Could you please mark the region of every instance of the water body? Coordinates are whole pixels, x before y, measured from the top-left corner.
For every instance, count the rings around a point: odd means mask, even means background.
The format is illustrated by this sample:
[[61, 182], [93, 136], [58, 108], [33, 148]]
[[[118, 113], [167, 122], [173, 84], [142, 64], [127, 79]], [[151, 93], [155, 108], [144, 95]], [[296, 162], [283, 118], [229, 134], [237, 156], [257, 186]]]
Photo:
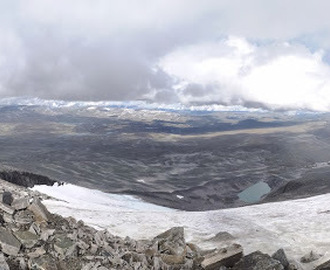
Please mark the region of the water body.
[[249, 187], [240, 193], [238, 195], [240, 200], [249, 203], [254, 203], [259, 201], [263, 195], [264, 195], [270, 192], [272, 190], [271, 189], [267, 183], [261, 181]]

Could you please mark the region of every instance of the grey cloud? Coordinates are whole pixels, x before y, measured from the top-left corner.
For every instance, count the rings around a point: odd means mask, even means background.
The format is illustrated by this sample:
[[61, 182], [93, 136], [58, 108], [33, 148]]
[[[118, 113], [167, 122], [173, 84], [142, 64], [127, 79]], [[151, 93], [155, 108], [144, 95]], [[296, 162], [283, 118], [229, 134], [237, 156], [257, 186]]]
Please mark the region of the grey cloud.
[[[325, 0], [307, 1], [295, 0], [291, 1], [279, 0], [274, 1], [254, 0], [249, 1], [227, 0], [209, 0], [205, 1], [193, 0], [176, 1], [172, 0], [115, 1], [109, 0], [87, 1], [70, 1], [62, 2], [49, 0], [9, 1], [5, 0], [0, 3], [0, 96], [10, 96], [29, 95], [43, 98], [93, 100], [125, 100], [149, 98], [162, 102], [175, 102], [182, 101], [182, 95], [190, 96], [192, 101], [211, 102], [211, 98], [217, 90], [220, 103], [244, 103], [239, 95], [226, 95], [229, 90], [219, 86], [190, 84], [179, 94], [175, 88], [176, 79], [157, 66], [159, 59], [180, 47], [207, 42], [212, 42], [232, 34], [246, 37], [257, 42], [292, 40], [297, 40], [304, 35], [313, 35], [314, 46], [321, 45], [327, 49], [330, 42], [330, 35], [323, 35], [330, 26], [328, 18], [329, 2]], [[255, 60], [262, 62], [279, 55], [284, 51], [275, 47], [268, 49]]]

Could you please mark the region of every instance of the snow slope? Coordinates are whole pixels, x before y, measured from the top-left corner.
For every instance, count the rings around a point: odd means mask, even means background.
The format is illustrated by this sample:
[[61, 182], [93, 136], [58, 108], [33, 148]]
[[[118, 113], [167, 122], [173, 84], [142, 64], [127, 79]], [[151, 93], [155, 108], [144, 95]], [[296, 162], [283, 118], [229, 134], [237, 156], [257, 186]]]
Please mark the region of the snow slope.
[[[211, 248], [220, 244], [206, 240], [222, 231], [227, 231], [236, 237], [235, 241], [242, 244], [246, 254], [258, 249], [270, 254], [282, 247], [290, 257], [299, 260], [299, 258], [312, 250], [325, 255], [319, 260], [324, 261], [330, 258], [330, 221], [330, 194], [317, 196], [306, 199], [264, 204], [238, 208], [201, 212], [187, 212], [175, 210], [150, 204], [128, 195], [121, 195], [107, 194], [100, 191], [87, 189], [82, 187], [67, 184], [62, 186], [51, 187], [47, 186], [37, 186], [33, 189], [51, 196], [59, 200], [50, 199], [44, 202], [50, 211], [65, 216], [72, 216], [83, 221], [87, 224], [100, 229], [104, 228], [109, 229], [111, 233], [122, 236], [129, 236], [136, 239], [151, 238], [164, 231], [174, 226], [184, 226], [187, 240], [196, 243], [204, 248]], [[304, 269], [312, 269], [314, 264], [304, 265]]]

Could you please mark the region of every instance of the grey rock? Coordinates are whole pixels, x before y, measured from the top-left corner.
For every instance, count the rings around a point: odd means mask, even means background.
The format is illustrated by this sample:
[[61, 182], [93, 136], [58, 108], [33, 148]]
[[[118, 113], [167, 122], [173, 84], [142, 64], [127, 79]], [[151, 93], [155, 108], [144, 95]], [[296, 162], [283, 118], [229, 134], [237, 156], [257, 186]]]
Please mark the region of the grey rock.
[[92, 255], [95, 255], [97, 253], [98, 247], [96, 244], [91, 243], [90, 246], [90, 250], [89, 250]]
[[14, 221], [19, 225], [29, 225], [33, 223], [34, 221], [34, 215], [31, 211], [27, 210], [22, 210], [24, 211], [19, 211], [14, 214]]
[[285, 270], [287, 270], [289, 266], [289, 263], [286, 255], [283, 249], [280, 249], [276, 251], [272, 256], [273, 259], [280, 261], [283, 266]]
[[55, 258], [50, 255], [43, 255], [43, 256], [36, 258], [30, 259], [28, 263], [30, 269], [43, 270], [59, 270], [58, 266], [56, 262]]
[[236, 238], [229, 233], [227, 232], [220, 232], [218, 233], [213, 237], [209, 239], [208, 240], [208, 241], [219, 242], [223, 242], [230, 241], [235, 239]]
[[30, 204], [29, 198], [18, 198], [20, 199], [16, 199], [12, 202], [11, 206], [16, 210], [22, 210], [27, 208]]
[[41, 256], [45, 254], [46, 254], [46, 250], [42, 247], [37, 247], [39, 248], [35, 248], [32, 252], [30, 252], [26, 255], [31, 258], [36, 258]]
[[261, 253], [260, 251], [257, 251], [245, 256], [237, 263], [235, 265], [232, 269], [235, 270], [283, 270], [284, 268], [282, 264], [278, 261], [270, 257], [269, 255]]
[[0, 240], [1, 248], [2, 252], [8, 255], [14, 255], [14, 256], [18, 255], [18, 253], [21, 247], [21, 243], [14, 237], [12, 233], [4, 228], [0, 227]]
[[30, 227], [29, 230], [31, 233], [38, 235], [40, 235], [41, 231], [40, 227], [37, 223], [33, 222]]
[[85, 264], [82, 269], [83, 270], [89, 270], [93, 269], [94, 265], [94, 262], [90, 262], [86, 264]]
[[327, 261], [319, 265], [314, 269], [316, 270], [330, 270], [330, 260]]
[[10, 205], [5, 204], [1, 202], [0, 203], [0, 209], [7, 213], [11, 215], [14, 213], [15, 209], [10, 206]]
[[[163, 262], [169, 265], [184, 264], [185, 262], [185, 253], [184, 253], [180, 255], [161, 254], [161, 258]], [[210, 267], [209, 269], [211, 269]]]
[[7, 205], [11, 205], [13, 201], [13, 197], [11, 192], [5, 191], [1, 194], [0, 198], [1, 196], [1, 202]]
[[28, 231], [18, 231], [14, 232], [15, 237], [20, 241], [23, 246], [27, 248], [31, 248], [34, 247], [39, 240], [39, 237], [36, 235]]
[[55, 237], [54, 249], [62, 256], [72, 256], [73, 254], [76, 250], [76, 245], [71, 239], [64, 235], [60, 235]]
[[158, 249], [160, 253], [165, 253], [171, 255], [182, 255], [185, 249], [186, 243], [185, 244], [184, 232], [184, 228], [182, 227], [174, 227], [157, 236], [154, 238], [154, 242], [158, 241]]
[[39, 223], [51, 220], [51, 215], [47, 209], [41, 202], [38, 198], [34, 198], [33, 202], [28, 206], [28, 210], [30, 210], [35, 216], [35, 220], [38, 224]]
[[309, 263], [317, 260], [321, 258], [323, 256], [320, 254], [318, 254], [313, 251], [310, 251], [310, 252], [302, 257], [301, 256], [300, 262], [305, 263]]
[[3, 214], [3, 220], [7, 223], [13, 223], [14, 221], [12, 214], [4, 213]]
[[27, 269], [27, 264], [24, 258], [25, 257], [16, 257], [16, 262], [17, 260], [19, 270], [27, 270], [28, 268]]
[[4, 254], [2, 252], [0, 255], [0, 270], [10, 270], [9, 266], [6, 261], [5, 258]]
[[107, 238], [106, 235], [106, 231], [98, 231], [94, 236], [94, 240], [97, 245], [97, 246], [102, 247], [105, 243]]
[[218, 250], [217, 252], [209, 255], [205, 257], [201, 264], [204, 269], [207, 270], [218, 270], [221, 266], [232, 267], [242, 258], [243, 254], [243, 250], [241, 246], [242, 245], [234, 244], [230, 246], [229, 247]]
[[49, 237], [53, 235], [55, 231], [55, 229], [45, 229], [47, 230], [43, 230], [40, 235], [41, 240], [46, 241], [44, 242], [48, 241]]

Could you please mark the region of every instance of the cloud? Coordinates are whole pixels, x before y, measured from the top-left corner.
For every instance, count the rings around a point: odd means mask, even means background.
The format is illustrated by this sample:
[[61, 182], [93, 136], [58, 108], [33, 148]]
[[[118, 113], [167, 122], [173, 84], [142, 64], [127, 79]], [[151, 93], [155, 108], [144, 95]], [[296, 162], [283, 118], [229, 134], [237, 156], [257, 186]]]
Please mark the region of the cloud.
[[[327, 82], [330, 45], [330, 22], [328, 18], [329, 2], [325, 0], [305, 1], [291, 0], [279, 0], [268, 2], [261, 0], [242, 1], [234, 0], [185, 0], [181, 1], [167, 0], [116, 1], [112, 0], [72, 0], [64, 2], [51, 0], [11, 1], [5, 0], [0, 2], [0, 97], [17, 96], [35, 96], [47, 99], [86, 100], [127, 100], [146, 99], [159, 102], [174, 103], [265, 104], [272, 107], [305, 106], [312, 108], [327, 108]], [[289, 93], [288, 88], [300, 89], [300, 94], [297, 98], [291, 89]], [[283, 90], [286, 98], [276, 97]]]
[[192, 103], [203, 103], [238, 104], [243, 105], [250, 104], [261, 104], [272, 109], [295, 108], [305, 108], [315, 110], [330, 110], [330, 66], [323, 62], [323, 51], [312, 52], [307, 48], [298, 44], [280, 43], [261, 45], [255, 45], [242, 38], [231, 37], [218, 42], [192, 45], [178, 49], [160, 60], [159, 65], [169, 74], [176, 78], [179, 82], [176, 91], [181, 101], [187, 104]]

